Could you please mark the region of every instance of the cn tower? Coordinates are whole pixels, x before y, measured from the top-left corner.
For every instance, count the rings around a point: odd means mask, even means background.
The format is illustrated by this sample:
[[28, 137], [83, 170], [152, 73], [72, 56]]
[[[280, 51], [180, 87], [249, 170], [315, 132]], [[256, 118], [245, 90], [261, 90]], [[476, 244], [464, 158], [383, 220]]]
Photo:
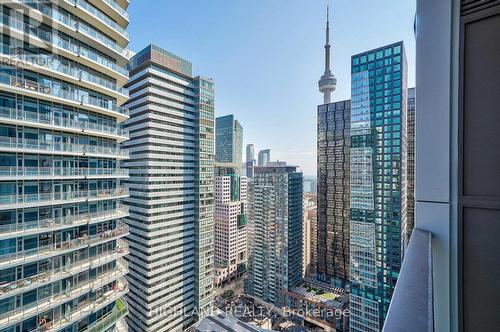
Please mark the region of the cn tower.
[[329, 43], [329, 8], [327, 5], [327, 14], [326, 33], [325, 56], [325, 70], [318, 83], [319, 90], [324, 96], [324, 104], [331, 103], [331, 94], [336, 88], [337, 78], [331, 73], [330, 64], [330, 49], [331, 47]]

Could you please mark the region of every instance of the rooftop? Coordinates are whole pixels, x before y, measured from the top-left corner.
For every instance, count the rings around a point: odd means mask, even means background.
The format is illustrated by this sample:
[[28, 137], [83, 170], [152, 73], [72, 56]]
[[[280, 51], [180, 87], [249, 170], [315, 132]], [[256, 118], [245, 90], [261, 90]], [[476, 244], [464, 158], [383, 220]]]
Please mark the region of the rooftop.
[[241, 321], [234, 317], [225, 314], [221, 312], [216, 315], [207, 317], [202, 320], [196, 328], [195, 332], [260, 332], [271, 331], [258, 328], [245, 323]]
[[340, 288], [334, 287], [326, 283], [309, 278], [305, 277], [300, 285], [291, 289], [290, 292], [301, 296], [308, 300], [323, 304], [330, 307], [342, 308], [347, 299], [345, 290]]

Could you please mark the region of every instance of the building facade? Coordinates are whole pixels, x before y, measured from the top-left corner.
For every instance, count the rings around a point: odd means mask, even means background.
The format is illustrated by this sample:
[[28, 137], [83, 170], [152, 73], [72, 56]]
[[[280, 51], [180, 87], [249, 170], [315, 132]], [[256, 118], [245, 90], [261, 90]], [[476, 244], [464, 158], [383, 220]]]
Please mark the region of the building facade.
[[317, 140], [318, 166], [318, 199], [317, 232], [317, 272], [320, 279], [340, 288], [346, 288], [349, 278], [349, 265], [350, 185], [350, 140], [351, 106], [350, 100], [348, 100], [318, 106], [318, 136]]
[[240, 176], [237, 169], [233, 165], [216, 164], [215, 177], [215, 211], [214, 216], [215, 226], [214, 231], [215, 235], [214, 242], [215, 253], [214, 284], [220, 287], [225, 281], [230, 281], [246, 272], [247, 258], [247, 180], [246, 176]]
[[406, 192], [405, 187], [407, 136], [406, 124], [407, 116], [407, 68], [403, 43], [399, 42], [352, 56], [351, 146], [350, 205], [350, 331], [379, 331], [382, 327], [399, 273], [401, 264], [401, 249], [402, 226], [406, 221]]
[[316, 229], [317, 217], [317, 197], [315, 194], [304, 192], [303, 197], [303, 225], [302, 229], [303, 241], [303, 251], [302, 276], [311, 275], [315, 272], [315, 258], [318, 254], [315, 254], [316, 248], [316, 237], [314, 233]]
[[130, 78], [127, 86], [130, 92], [129, 108], [131, 116], [126, 125], [131, 138], [126, 145], [131, 157], [126, 163], [131, 175], [128, 182], [131, 193], [127, 203], [130, 209], [130, 217], [126, 220], [130, 227], [130, 273], [128, 277], [131, 284], [129, 299], [130, 311], [127, 321], [131, 331], [181, 331], [203, 317], [199, 313], [211, 306], [212, 297], [213, 245], [214, 177], [214, 81], [192, 75], [190, 62], [154, 45], [149, 45], [130, 60]]
[[233, 163], [239, 166], [242, 162], [243, 136], [243, 129], [241, 125], [234, 117], [234, 115], [226, 115], [228, 116], [216, 117], [216, 161], [222, 163]]
[[268, 164], [270, 161], [270, 149], [267, 149], [259, 151], [258, 156], [258, 166], [267, 166], [267, 162]]
[[254, 161], [255, 159], [255, 148], [254, 144], [247, 144], [246, 149], [246, 161]]
[[253, 178], [253, 168], [256, 164], [255, 155], [255, 146], [252, 144], [248, 144], [246, 147], [246, 159], [245, 163], [246, 171], [246, 176], [249, 178]]
[[2, 45], [0, 49], [3, 62], [0, 71], [0, 329], [4, 332], [25, 331], [105, 331], [124, 326], [121, 320], [128, 310], [122, 298], [129, 290], [124, 275], [129, 271], [124, 257], [129, 249], [122, 238], [128, 234], [128, 228], [121, 220], [129, 214], [121, 202], [129, 193], [121, 184], [128, 173], [119, 167], [119, 161], [129, 156], [119, 145], [129, 137], [120, 125], [128, 116], [128, 112], [120, 106], [129, 98], [123, 87], [127, 79], [126, 57], [128, 14], [126, 1], [90, 2], [51, 2], [5, 1], [0, 5]]
[[406, 184], [407, 206], [407, 211], [406, 222], [402, 226], [402, 242], [401, 247], [403, 251], [403, 257], [405, 249], [408, 247], [411, 234], [414, 227], [415, 205], [415, 129], [415, 120], [416, 110], [415, 103], [416, 99], [415, 88], [408, 88], [407, 115], [407, 165]]
[[248, 273], [245, 283], [245, 289], [246, 293], [261, 300], [275, 305], [279, 307], [282, 303], [282, 291], [296, 286], [300, 283], [302, 275], [302, 198], [303, 192], [302, 173], [297, 172], [295, 166], [275, 166], [271, 167], [256, 167], [253, 181], [249, 182], [248, 213], [248, 246], [249, 250]]

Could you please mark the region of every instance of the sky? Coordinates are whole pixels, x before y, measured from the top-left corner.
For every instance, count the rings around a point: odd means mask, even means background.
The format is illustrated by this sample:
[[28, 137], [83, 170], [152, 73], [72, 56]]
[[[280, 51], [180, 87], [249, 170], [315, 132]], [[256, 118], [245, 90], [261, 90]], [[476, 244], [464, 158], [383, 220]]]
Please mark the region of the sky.
[[316, 133], [317, 105], [322, 103], [322, 96], [319, 92], [317, 83], [324, 70], [324, 58], [326, 3], [330, 5], [332, 60], [332, 72], [337, 78], [337, 88], [332, 97], [333, 101], [350, 99], [350, 56], [397, 41], [404, 40], [408, 61], [409, 87], [413, 87], [415, 80], [415, 42], [413, 28], [416, 0], [135, 0], [130, 2], [129, 49], [139, 51], [151, 42], [193, 63], [193, 74], [213, 78], [216, 84], [215, 97], [216, 117], [233, 113], [244, 129], [244, 152], [246, 144], [255, 143], [256, 151], [271, 148], [271, 160], [283, 160], [300, 167], [305, 175], [314, 176], [316, 172]]

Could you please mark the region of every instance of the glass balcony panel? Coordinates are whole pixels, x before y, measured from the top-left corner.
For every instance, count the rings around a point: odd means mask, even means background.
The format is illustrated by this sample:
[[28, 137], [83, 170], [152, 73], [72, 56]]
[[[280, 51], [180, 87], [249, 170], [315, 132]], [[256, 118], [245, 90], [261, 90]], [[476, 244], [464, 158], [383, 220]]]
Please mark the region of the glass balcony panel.
[[98, 222], [103, 220], [123, 218], [123, 217], [128, 215], [128, 207], [124, 205], [118, 204], [116, 209], [83, 214], [72, 215], [68, 215], [55, 218], [42, 219], [31, 222], [22, 223], [7, 225], [0, 225], [0, 236], [9, 234], [16, 235], [12, 233], [24, 232], [38, 230], [45, 232], [50, 230], [82, 224], [86, 224]]
[[117, 237], [125, 236], [129, 230], [128, 225], [123, 223], [119, 223], [118, 227], [112, 230], [89, 236], [85, 234], [77, 238], [65, 241], [38, 247], [33, 249], [23, 250], [8, 254], [0, 255], [0, 266], [14, 263], [16, 264], [35, 259], [40, 259], [44, 257], [51, 257], [68, 250], [75, 250], [81, 247], [109, 241]]
[[36, 36], [46, 42], [50, 42], [54, 46], [56, 46], [96, 62], [124, 76], [128, 76], [128, 72], [125, 68], [89, 49], [78, 45], [69, 40], [63, 39], [59, 36], [35, 27], [37, 26], [30, 25], [16, 18], [10, 17], [4, 17], [4, 24], [14, 29], [19, 30], [25, 33]]
[[41, 141], [32, 139], [28, 139], [0, 136], [0, 147], [16, 149], [39, 150], [58, 152], [86, 153], [105, 154], [112, 155], [118, 157], [128, 157], [128, 151], [115, 147], [110, 147], [78, 144], [74, 143], [66, 143], [47, 141]]

